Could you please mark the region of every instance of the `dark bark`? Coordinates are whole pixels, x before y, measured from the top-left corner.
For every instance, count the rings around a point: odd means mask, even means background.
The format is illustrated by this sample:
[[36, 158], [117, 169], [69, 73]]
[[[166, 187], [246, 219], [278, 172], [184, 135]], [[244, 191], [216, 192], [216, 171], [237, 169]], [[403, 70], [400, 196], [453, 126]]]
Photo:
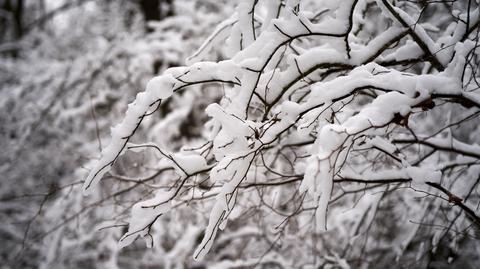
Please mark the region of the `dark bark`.
[[[0, 8], [6, 13], [11, 16], [0, 18], [0, 43], [9, 42], [14, 42], [20, 39], [23, 35], [23, 26], [22, 21], [23, 13], [24, 9], [23, 0], [5, 0]], [[18, 57], [18, 46], [12, 46], [12, 48], [6, 51], [10, 55], [13, 57]]]
[[[151, 21], [159, 21], [174, 14], [173, 0], [140, 0], [139, 3], [142, 13], [146, 22]], [[146, 25], [146, 29], [149, 33], [153, 30]]]
[[[22, 37], [23, 33], [22, 17], [23, 15], [23, 0], [15, 0], [17, 1], [10, 0], [6, 0], [3, 4], [1, 8], [2, 9], [7, 12], [11, 14], [11, 26], [13, 30], [13, 37], [16, 41]], [[4, 27], [8, 27], [8, 21], [6, 21], [2, 28]]]

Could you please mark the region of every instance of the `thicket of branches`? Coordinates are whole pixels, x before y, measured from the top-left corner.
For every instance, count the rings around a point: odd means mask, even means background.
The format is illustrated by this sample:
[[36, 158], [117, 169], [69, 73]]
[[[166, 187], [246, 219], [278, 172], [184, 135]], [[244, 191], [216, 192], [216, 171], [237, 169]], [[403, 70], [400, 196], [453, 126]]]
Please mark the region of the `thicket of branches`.
[[[2, 268], [65, 268], [104, 267], [106, 253], [96, 239], [98, 230], [91, 227], [102, 219], [92, 211], [101, 212], [104, 208], [100, 207], [73, 205], [82, 200], [80, 187], [86, 170], [83, 165], [95, 157], [107, 141], [111, 124], [123, 115], [128, 104], [152, 76], [168, 67], [180, 65], [201, 43], [210, 30], [232, 7], [219, 1], [175, 1], [174, 14], [168, 14], [168, 3], [162, 3], [162, 13], [146, 15], [140, 1], [131, 0], [98, 2], [85, 0], [61, 2], [51, 1], [8, 0], [0, 2], [3, 17], [0, 26], [5, 27], [6, 31], [0, 30], [1, 41], [0, 56], [0, 148], [0, 167], [2, 176], [0, 182], [0, 217], [3, 221], [0, 227], [0, 259]], [[6, 6], [16, 7], [20, 2], [23, 34], [15, 38], [13, 17]], [[82, 234], [77, 229], [80, 222], [90, 225]], [[98, 205], [109, 204], [112, 200], [105, 199], [91, 203]], [[147, 134], [140, 128], [138, 134]], [[134, 267], [136, 263], [131, 262], [129, 268]]]
[[[480, 255], [478, 239], [480, 224], [479, 202], [480, 162], [479, 1], [401, 1], [381, 0], [307, 1], [251, 1], [239, 1], [235, 9], [211, 2], [206, 9], [227, 14], [181, 68], [166, 64], [152, 72], [162, 74], [151, 79], [128, 107], [122, 121], [113, 127], [108, 144], [100, 143], [101, 157], [87, 162], [88, 177], [81, 168], [74, 175], [85, 180], [67, 182], [57, 188], [48, 210], [39, 214], [45, 227], [38, 237], [51, 239], [45, 264], [87, 264], [115, 268], [126, 266], [153, 265], [165, 268], [295, 268], [445, 267], [473, 268]], [[175, 63], [185, 59], [182, 47], [195, 29], [210, 30], [211, 24], [191, 28], [179, 9], [173, 19], [150, 25], [160, 27], [158, 38], [166, 35], [165, 43], [180, 51]], [[202, 9], [186, 4], [190, 16], [200, 16]], [[138, 64], [152, 63], [152, 54], [142, 54]], [[102, 127], [110, 124], [109, 107], [104, 113]], [[152, 250], [144, 250], [138, 237], [142, 237]], [[130, 88], [128, 82], [120, 81], [117, 86]], [[170, 54], [165, 53], [159, 59], [163, 64]], [[116, 59], [114, 71], [123, 70]], [[126, 74], [127, 81], [139, 73]], [[82, 257], [71, 257], [83, 249]], [[172, 42], [178, 32], [183, 38]], [[112, 66], [108, 61], [99, 70]], [[119, 107], [111, 115], [118, 115]]]

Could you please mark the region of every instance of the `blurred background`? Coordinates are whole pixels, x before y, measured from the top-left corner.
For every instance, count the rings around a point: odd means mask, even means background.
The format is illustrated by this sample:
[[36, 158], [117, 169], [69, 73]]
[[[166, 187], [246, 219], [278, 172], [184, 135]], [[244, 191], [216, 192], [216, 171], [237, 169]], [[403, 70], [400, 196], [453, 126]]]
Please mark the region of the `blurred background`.
[[[118, 122], [137, 93], [143, 90], [147, 80], [169, 67], [184, 65], [184, 59], [197, 49], [214, 27], [232, 11], [234, 4], [216, 0], [198, 1], [168, 0], [117, 0], [113, 1], [73, 0], [0, 0], [0, 220], [0, 268], [104, 268], [112, 253], [105, 253], [94, 237], [79, 240], [78, 224], [69, 233], [59, 230], [84, 216], [75, 212], [90, 214], [80, 206], [82, 198], [78, 188], [87, 171], [84, 165], [99, 155], [101, 148], [107, 144], [111, 126]], [[175, 127], [169, 135], [174, 146], [180, 142], [175, 138], [180, 130], [184, 137], [195, 136], [195, 125], [192, 121], [194, 105], [183, 101], [188, 108], [181, 117], [177, 117]], [[177, 104], [172, 100], [162, 106], [160, 117]], [[72, 240], [71, 245], [59, 243], [59, 237], [66, 239], [69, 235]], [[197, 99], [197, 106], [202, 106], [201, 98]], [[153, 128], [147, 122], [142, 128]], [[143, 129], [137, 135], [148, 135]], [[93, 220], [99, 220], [98, 216], [89, 215]], [[222, 58], [220, 53], [213, 58]], [[47, 237], [57, 233], [58, 237]]]

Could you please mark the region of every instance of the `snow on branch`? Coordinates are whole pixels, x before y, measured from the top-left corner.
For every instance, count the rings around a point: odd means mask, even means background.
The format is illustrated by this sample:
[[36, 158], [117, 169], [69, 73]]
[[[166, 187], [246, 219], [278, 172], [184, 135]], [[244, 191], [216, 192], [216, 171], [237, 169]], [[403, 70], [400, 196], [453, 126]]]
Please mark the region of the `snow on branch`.
[[[460, 109], [480, 110], [480, 97], [478, 93], [478, 70], [472, 64], [479, 49], [478, 44], [467, 38], [437, 38], [458, 42], [454, 44], [440, 43], [430, 35], [428, 26], [421, 25], [408, 13], [387, 0], [367, 1], [321, 1], [321, 14], [302, 9], [301, 1], [281, 1], [279, 6], [251, 0], [241, 3], [231, 17], [219, 24], [212, 34], [188, 60], [189, 66], [172, 68], [152, 79], [129, 107], [122, 122], [113, 128], [111, 141], [85, 180], [83, 191], [88, 194], [127, 149], [152, 148], [160, 153], [160, 158], [167, 160], [178, 176], [169, 192], [156, 191], [153, 198], [137, 203], [133, 206], [128, 231], [120, 240], [121, 247], [130, 244], [138, 236], [146, 237], [151, 246], [150, 230], [154, 222], [172, 208], [173, 201], [202, 201], [215, 198], [205, 203], [210, 213], [203, 237], [193, 254], [195, 259], [201, 259], [209, 252], [219, 231], [226, 229], [228, 220], [237, 218], [245, 204], [265, 207], [280, 215], [274, 206], [266, 205], [264, 196], [293, 211], [283, 223], [297, 216], [313, 212], [314, 220], [304, 225], [322, 233], [330, 228], [328, 217], [332, 201], [362, 190], [346, 191], [342, 184], [367, 184], [374, 188], [392, 184], [404, 184], [415, 191], [430, 192], [432, 187], [446, 193], [439, 185], [451, 176], [443, 174], [438, 164], [432, 164], [431, 155], [441, 162], [460, 156], [480, 160], [479, 145], [471, 145], [438, 132], [428, 138], [432, 126], [425, 119], [446, 104], [460, 105]], [[128, 143], [145, 118], [153, 114], [167, 98], [190, 86], [221, 82], [222, 98], [218, 103], [210, 101], [204, 112], [209, 118], [201, 138], [205, 143], [190, 155], [170, 152], [153, 143], [135, 145]], [[226, 42], [229, 59], [218, 62], [205, 62], [209, 52]], [[364, 14], [371, 7], [382, 31], [370, 32], [368, 27], [378, 23]], [[368, 216], [373, 219], [379, 203], [389, 195], [386, 191], [367, 208], [375, 211]], [[201, 174], [205, 175], [210, 186], [186, 184]], [[275, 197], [277, 192], [289, 192], [294, 192], [291, 203]], [[250, 199], [249, 187], [258, 189], [260, 199]], [[218, 268], [246, 264], [242, 262], [226, 262]], [[453, 48], [452, 54], [437, 52]], [[470, 29], [470, 21], [462, 30]], [[478, 14], [468, 18], [478, 20]], [[426, 147], [433, 151], [425, 154]], [[458, 203], [461, 208], [471, 208]]]

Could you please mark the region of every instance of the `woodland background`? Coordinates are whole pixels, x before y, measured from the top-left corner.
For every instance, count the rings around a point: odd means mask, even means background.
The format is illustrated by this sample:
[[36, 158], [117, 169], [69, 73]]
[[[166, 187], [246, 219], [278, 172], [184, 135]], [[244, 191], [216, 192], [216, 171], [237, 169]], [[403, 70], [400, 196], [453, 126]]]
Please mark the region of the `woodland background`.
[[[283, 268], [282, 264], [294, 264], [300, 268], [315, 268], [322, 266], [329, 268], [387, 268], [394, 264], [400, 268], [476, 268], [480, 259], [479, 228], [472, 224], [462, 231], [432, 223], [416, 228], [407, 246], [394, 248], [403, 244], [398, 238], [412, 231], [414, 217], [408, 212], [417, 212], [419, 196], [392, 192], [392, 199], [387, 199], [376, 207], [368, 207], [364, 216], [370, 223], [359, 222], [354, 236], [348, 232], [328, 235], [321, 249], [313, 249], [308, 240], [299, 236], [295, 244], [283, 246], [269, 233], [274, 224], [259, 220], [270, 216], [247, 211], [245, 217], [233, 220], [217, 240], [204, 261], [194, 261], [190, 256], [202, 237], [208, 211], [194, 206], [182, 208], [157, 222], [155, 236], [162, 239], [153, 248], [147, 249], [141, 239], [121, 251], [115, 246], [127, 227], [109, 221], [128, 214], [132, 204], [152, 194], [149, 183], [133, 185], [120, 193], [111, 193], [117, 184], [156, 170], [150, 154], [132, 152], [120, 158], [93, 198], [85, 199], [81, 192], [81, 187], [89, 170], [108, 141], [111, 127], [120, 120], [138, 92], [143, 91], [149, 79], [168, 68], [185, 65], [185, 60], [198, 49], [219, 23], [229, 18], [237, 6], [236, 1], [208, 0], [77, 0], [65, 1], [43, 0], [0, 0], [0, 268]], [[204, 124], [209, 120], [204, 108], [223, 98], [222, 85], [195, 85], [191, 91], [182, 92], [162, 103], [158, 111], [141, 125], [136, 133], [135, 140], [161, 140], [173, 150], [178, 150], [189, 141], [202, 141]], [[480, 138], [478, 107], [467, 105], [474, 116], [450, 131], [452, 135], [468, 144], [478, 143]], [[401, 6], [407, 2], [420, 7], [427, 7], [423, 16], [432, 18], [448, 9], [437, 7], [433, 1], [394, 1]], [[230, 57], [223, 43], [209, 52], [209, 61], [219, 61]], [[389, 64], [397, 69], [420, 73], [423, 68], [414, 61]], [[434, 130], [438, 122], [444, 122], [446, 113], [440, 112], [424, 120], [422, 126]], [[283, 231], [288, 240], [295, 238], [299, 224], [292, 220]], [[448, 215], [454, 206], [443, 200], [444, 225], [457, 218]], [[373, 35], [383, 31], [381, 22], [366, 25], [363, 30]], [[471, 207], [478, 213], [478, 186], [475, 182], [472, 188]], [[463, 113], [461, 101], [446, 109], [454, 115]], [[470, 4], [478, 10], [478, 1], [452, 1], [465, 8]], [[479, 173], [469, 167], [462, 167], [472, 179]], [[372, 1], [363, 1], [377, 14], [379, 10]], [[472, 70], [478, 70], [478, 58], [474, 59]], [[304, 256], [315, 261], [304, 259], [304, 266], [296, 259]], [[296, 210], [295, 203], [280, 209]], [[375, 220], [371, 219], [368, 210], [375, 210]], [[134, 188], [141, 196], [128, 194]], [[470, 38], [478, 40], [478, 30]], [[439, 236], [436, 230], [447, 231]], [[281, 218], [272, 222], [280, 224]]]

